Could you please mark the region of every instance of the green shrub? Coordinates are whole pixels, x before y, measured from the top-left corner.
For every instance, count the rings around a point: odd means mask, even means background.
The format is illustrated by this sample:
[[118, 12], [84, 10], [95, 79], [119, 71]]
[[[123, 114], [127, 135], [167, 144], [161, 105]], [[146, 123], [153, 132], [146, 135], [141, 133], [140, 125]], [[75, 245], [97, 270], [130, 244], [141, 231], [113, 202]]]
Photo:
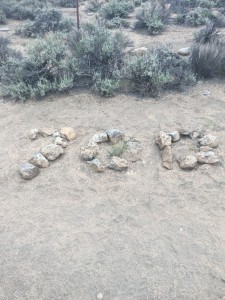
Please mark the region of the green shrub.
[[209, 23], [206, 28], [200, 31], [195, 37], [195, 41], [192, 47], [192, 53], [191, 58], [192, 66], [194, 71], [198, 77], [209, 78], [225, 75], [225, 39], [217, 30], [213, 23]]
[[123, 19], [128, 17], [130, 13], [134, 10], [134, 6], [133, 2], [124, 0], [109, 0], [109, 2], [105, 4], [102, 8], [101, 13], [104, 18], [110, 20], [118, 17]]
[[0, 4], [0, 8], [4, 13], [6, 17], [6, 18], [11, 19], [19, 20], [32, 19], [34, 18], [34, 11], [30, 8], [28, 8], [21, 3], [19, 3], [16, 1], [7, 1], [3, 0]]
[[0, 38], [0, 68], [9, 58], [14, 57], [21, 58], [21, 54], [18, 52], [9, 47], [10, 42], [7, 38], [1, 37]]
[[112, 94], [119, 84], [120, 73], [124, 65], [125, 53], [125, 49], [129, 42], [128, 41], [121, 32], [112, 33], [100, 24], [96, 25], [86, 24], [79, 30], [77, 30], [70, 35], [70, 46], [72, 54], [77, 60], [79, 68], [79, 75], [83, 80], [88, 79], [89, 83], [94, 85], [95, 90], [99, 90], [101, 94], [108, 96]]
[[99, 0], [90, 0], [87, 5], [87, 11], [91, 12], [95, 12], [99, 11], [102, 5], [102, 2]]
[[138, 21], [136, 22], [135, 27], [136, 28], [146, 28], [151, 35], [153, 35], [158, 34], [164, 30], [164, 27], [168, 20], [170, 12], [169, 10], [162, 2], [153, 0], [148, 3], [147, 3], [138, 11], [137, 16]]
[[5, 95], [18, 99], [24, 100], [28, 98], [35, 98], [42, 97], [52, 92], [63, 91], [73, 87], [76, 71], [76, 65], [75, 61], [71, 56], [68, 48], [62, 35], [50, 33], [43, 39], [35, 40], [28, 49], [27, 56], [22, 59], [14, 58], [9, 58], [5, 64], [1, 67], [0, 71], [2, 82], [2, 89]]
[[4, 10], [0, 10], [0, 24], [6, 24], [7, 22], [6, 16], [4, 12], [2, 11]]
[[25, 37], [37, 37], [42, 36], [47, 32], [51, 31], [56, 32], [58, 31], [67, 32], [71, 31], [73, 29], [74, 25], [73, 21], [70, 19], [62, 19], [62, 13], [59, 11], [52, 9], [50, 10], [38, 10], [35, 17], [34, 21], [30, 21], [20, 27], [16, 32], [16, 33]]
[[197, 8], [185, 15], [184, 22], [186, 25], [193, 26], [198, 26], [206, 24], [209, 20], [214, 18], [214, 16], [210, 10], [203, 8]]
[[59, 4], [61, 7], [72, 8], [76, 7], [76, 0], [60, 0], [59, 3]]
[[112, 28], [129, 27], [129, 22], [125, 19], [118, 17], [116, 17], [112, 19], [107, 21], [106, 24], [107, 28]]
[[144, 56], [140, 56], [138, 55], [132, 58], [128, 61], [127, 74], [134, 86], [134, 90], [140, 92], [144, 95], [149, 94], [154, 97], [159, 95], [162, 90], [169, 89], [178, 89], [195, 83], [195, 77], [191, 69], [191, 65], [189, 61], [180, 57], [174, 53], [168, 48], [164, 47], [151, 50]]
[[111, 158], [115, 156], [120, 157], [121, 157], [126, 150], [127, 150], [128, 146], [127, 147], [127, 142], [123, 141], [121, 141], [117, 143], [116, 144], [111, 146], [111, 149], [108, 150], [108, 156]]

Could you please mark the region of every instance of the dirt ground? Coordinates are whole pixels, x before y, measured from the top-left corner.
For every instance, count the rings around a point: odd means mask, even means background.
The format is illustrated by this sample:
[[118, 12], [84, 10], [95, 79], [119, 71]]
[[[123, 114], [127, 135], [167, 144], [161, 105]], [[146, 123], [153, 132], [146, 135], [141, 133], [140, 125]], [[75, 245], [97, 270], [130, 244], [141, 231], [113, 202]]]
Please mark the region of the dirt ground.
[[[51, 96], [43, 101], [30, 101], [26, 103], [0, 102], [0, 129], [1, 133], [0, 164], [0, 300], [63, 300], [94, 300], [100, 292], [105, 300], [172, 300], [207, 300], [222, 299], [225, 295], [225, 174], [224, 166], [225, 148], [225, 89], [224, 82], [212, 81], [201, 83], [183, 93], [170, 92], [157, 99], [147, 98], [142, 99], [131, 95], [119, 95], [111, 99], [102, 99], [86, 91], [71, 91], [68, 95]], [[180, 170], [175, 160], [173, 170], [169, 171], [162, 168], [160, 153], [154, 142], [154, 136], [160, 130], [173, 130], [181, 127], [192, 129], [203, 129], [213, 131], [219, 138], [219, 152], [221, 163], [208, 168], [201, 167], [189, 172]], [[87, 164], [80, 160], [79, 150], [95, 132], [118, 128], [140, 140], [144, 148], [141, 161], [130, 165], [128, 172], [115, 172], [108, 170], [102, 174], [93, 173]], [[48, 142], [44, 137], [31, 142], [28, 137], [31, 128], [51, 127], [56, 128], [67, 126], [75, 128], [78, 134], [78, 139], [72, 142], [61, 159], [53, 163], [32, 181], [23, 181], [16, 172], [19, 164], [28, 160], [33, 152], [37, 151]], [[194, 147], [194, 142], [184, 141], [175, 151], [182, 153]], [[191, 37], [190, 29], [184, 29], [184, 36], [179, 26], [182, 36], [183, 46], [187, 46]], [[164, 36], [169, 36], [172, 43], [176, 26], [172, 26]], [[141, 35], [139, 39], [141, 46], [146, 38]], [[163, 44], [163, 36], [154, 38], [160, 40]], [[149, 43], [154, 42], [150, 37], [148, 37]]]

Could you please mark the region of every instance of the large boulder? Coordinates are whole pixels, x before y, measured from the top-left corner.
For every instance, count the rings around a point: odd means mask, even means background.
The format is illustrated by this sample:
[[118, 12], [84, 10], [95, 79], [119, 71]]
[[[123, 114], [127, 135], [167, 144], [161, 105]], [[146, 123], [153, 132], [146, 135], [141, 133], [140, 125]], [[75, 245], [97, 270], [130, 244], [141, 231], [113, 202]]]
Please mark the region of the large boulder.
[[40, 172], [39, 168], [38, 168], [32, 164], [28, 163], [24, 163], [22, 164], [21, 164], [19, 168], [19, 172], [22, 178], [26, 180], [30, 180], [38, 176]]
[[51, 144], [47, 145], [41, 148], [41, 152], [48, 160], [53, 161], [59, 157], [60, 155], [64, 153], [63, 148], [61, 146], [54, 144]]

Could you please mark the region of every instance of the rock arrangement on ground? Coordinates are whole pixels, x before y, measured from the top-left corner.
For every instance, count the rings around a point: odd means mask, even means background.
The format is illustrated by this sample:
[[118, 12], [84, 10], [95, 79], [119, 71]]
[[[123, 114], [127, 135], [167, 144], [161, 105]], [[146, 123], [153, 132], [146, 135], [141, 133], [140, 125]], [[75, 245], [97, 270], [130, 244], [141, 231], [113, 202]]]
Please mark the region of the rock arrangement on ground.
[[197, 131], [176, 130], [178, 131], [167, 132], [161, 131], [157, 134], [155, 141], [158, 146], [162, 152], [162, 166], [165, 168], [170, 170], [173, 169], [173, 154], [172, 147], [173, 143], [177, 143], [183, 137], [190, 138], [196, 141], [197, 152], [186, 155], [181, 155], [175, 159], [179, 162], [178, 163], [180, 168], [184, 170], [192, 170], [199, 164], [214, 164], [219, 163], [219, 159], [218, 154], [216, 149], [218, 145], [217, 137], [214, 134]]
[[[95, 134], [89, 141], [87, 145], [81, 147], [80, 152], [81, 159], [86, 162], [92, 168], [94, 172], [103, 172], [107, 169], [111, 169], [117, 171], [122, 171], [127, 170], [130, 164], [141, 160], [142, 147], [140, 141], [134, 138], [126, 137], [122, 131], [118, 129], [112, 129], [105, 132], [100, 132]], [[105, 147], [105, 154], [100, 150]]]
[[40, 151], [32, 154], [28, 162], [24, 163], [19, 166], [19, 172], [22, 178], [26, 180], [30, 180], [36, 177], [40, 174], [40, 168], [46, 168], [50, 166], [50, 162], [54, 161], [62, 155], [64, 154], [64, 149], [68, 146], [70, 141], [76, 139], [77, 135], [74, 129], [70, 127], [64, 127], [59, 130], [55, 130], [51, 128], [41, 129], [43, 130], [35, 129], [31, 129], [29, 135], [30, 140], [35, 140], [39, 137], [52, 137], [53, 139], [52, 143], [46, 145], [41, 148]]

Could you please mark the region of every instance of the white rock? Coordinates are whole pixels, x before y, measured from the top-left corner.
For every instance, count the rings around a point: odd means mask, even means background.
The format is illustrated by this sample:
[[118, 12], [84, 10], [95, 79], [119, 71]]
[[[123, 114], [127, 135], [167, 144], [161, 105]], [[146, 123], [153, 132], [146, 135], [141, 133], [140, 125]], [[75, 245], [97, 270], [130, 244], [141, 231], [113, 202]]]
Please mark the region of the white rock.
[[96, 133], [89, 141], [89, 145], [102, 143], [107, 142], [108, 142], [109, 139], [107, 133], [103, 132], [105, 133]]
[[97, 295], [97, 299], [103, 299], [103, 295], [104, 294], [100, 293]]
[[48, 160], [52, 161], [58, 158], [60, 155], [64, 153], [63, 148], [61, 146], [54, 144], [50, 144], [41, 148], [41, 152]]
[[92, 168], [95, 172], [104, 172], [106, 170], [106, 166], [103, 165], [100, 160], [96, 158], [97, 159], [94, 159], [90, 161], [87, 162]]
[[49, 165], [49, 163], [47, 159], [39, 152], [38, 153], [34, 153], [29, 161], [29, 163], [30, 163], [38, 167], [43, 168], [47, 168]]
[[167, 133], [170, 137], [171, 135], [172, 142], [176, 142], [180, 140], [180, 135], [179, 131], [173, 131], [168, 133]]
[[196, 157], [198, 162], [201, 163], [210, 164], [214, 164], [219, 162], [219, 160], [218, 156], [215, 152], [211, 151], [205, 152], [206, 151], [201, 151], [197, 153], [196, 152]]
[[182, 48], [178, 50], [178, 54], [183, 56], [187, 56], [190, 55], [191, 51], [190, 47], [185, 47], [187, 48]]
[[80, 150], [81, 158], [86, 161], [88, 161], [92, 160], [97, 157], [99, 151], [99, 147], [96, 145], [87, 145], [89, 146], [82, 147]]
[[166, 133], [162, 131], [160, 131], [157, 136], [155, 142], [156, 140], [156, 144], [159, 144], [157, 145], [161, 148], [159, 149], [163, 149], [167, 146], [171, 146], [172, 142], [172, 140], [171, 136]]
[[217, 137], [211, 134], [208, 134], [203, 137], [204, 138], [199, 139], [199, 142], [200, 146], [208, 146], [214, 148], [218, 146], [218, 144]]
[[68, 146], [68, 142], [64, 139], [58, 136], [57, 138], [56, 136], [55, 143], [57, 145], [59, 145], [63, 147], [64, 148], [66, 148]]
[[197, 158], [195, 156], [191, 155], [186, 155], [188, 156], [183, 157], [180, 159], [179, 160], [179, 165], [181, 169], [190, 170], [195, 168], [197, 164]]
[[30, 180], [38, 176], [40, 172], [40, 170], [35, 166], [29, 163], [25, 163], [21, 164], [19, 168], [19, 172], [22, 178], [26, 180]]
[[111, 162], [110, 163], [109, 168], [117, 171], [122, 171], [127, 169], [128, 167], [128, 162], [124, 159], [120, 158], [116, 156], [115, 156], [111, 158]]
[[60, 134], [61, 132], [62, 137], [64, 137], [69, 141], [73, 140], [77, 138], [77, 135], [74, 129], [70, 127], [65, 127], [60, 129]]
[[33, 128], [35, 129], [31, 129], [29, 134], [29, 138], [32, 140], [34, 140], [38, 137], [39, 131], [37, 128]]

